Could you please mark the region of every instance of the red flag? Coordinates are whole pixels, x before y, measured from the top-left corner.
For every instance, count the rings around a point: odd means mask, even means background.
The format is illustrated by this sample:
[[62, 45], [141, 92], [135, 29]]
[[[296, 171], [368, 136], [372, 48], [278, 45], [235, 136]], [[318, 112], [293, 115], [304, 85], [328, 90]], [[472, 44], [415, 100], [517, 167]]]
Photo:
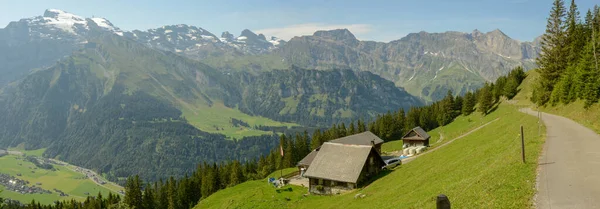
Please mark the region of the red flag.
[[282, 145], [280, 145], [280, 153], [282, 157], [284, 156], [284, 152], [283, 151]]

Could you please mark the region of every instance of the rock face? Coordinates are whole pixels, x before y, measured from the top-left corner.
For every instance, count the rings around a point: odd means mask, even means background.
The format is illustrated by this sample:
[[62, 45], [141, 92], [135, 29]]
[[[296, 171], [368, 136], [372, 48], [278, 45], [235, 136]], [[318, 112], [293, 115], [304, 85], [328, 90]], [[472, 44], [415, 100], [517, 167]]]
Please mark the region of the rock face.
[[408, 92], [427, 101], [434, 101], [443, 97], [449, 89], [458, 95], [482, 86], [484, 82], [494, 80], [517, 66], [522, 66], [527, 70], [535, 67], [534, 61], [540, 51], [539, 40], [532, 42], [520, 42], [509, 37], [499, 30], [483, 33], [477, 30], [470, 33], [455, 32], [435, 33], [420, 32], [412, 33], [401, 39], [389, 42], [360, 41], [347, 29], [319, 31], [310, 36], [295, 37], [287, 42], [277, 38], [255, 33], [247, 29], [242, 31], [237, 37], [228, 32], [223, 32], [220, 37], [202, 28], [183, 24], [166, 26], [145, 31], [122, 31], [103, 18], [85, 18], [59, 10], [47, 10], [44, 15], [12, 22], [5, 28], [0, 30], [0, 59], [0, 87], [26, 75], [33, 70], [45, 68], [83, 46], [88, 35], [99, 32], [107, 32], [126, 37], [153, 48], [170, 52], [203, 62], [221, 70], [235, 70], [259, 72], [275, 69], [288, 69], [292, 66], [308, 69], [351, 69], [357, 71], [369, 71], [394, 82], [396, 86], [405, 88]]
[[410, 34], [401, 39], [387, 43], [368, 41], [359, 41], [347, 30], [335, 30], [331, 31], [319, 31], [310, 36], [296, 37], [274, 51], [292, 65], [318, 69], [343, 68], [348, 68], [360, 71], [370, 71], [395, 82], [397, 86], [405, 87], [409, 92], [428, 101], [440, 100], [449, 89], [456, 93], [464, 93], [482, 86], [485, 81], [491, 81], [500, 76], [505, 74], [517, 66], [523, 66], [527, 69], [534, 68], [534, 59], [539, 52], [539, 47], [532, 43], [515, 41], [497, 29], [487, 33], [482, 33], [476, 30], [471, 33], [452, 32], [438, 33], [419, 32]]

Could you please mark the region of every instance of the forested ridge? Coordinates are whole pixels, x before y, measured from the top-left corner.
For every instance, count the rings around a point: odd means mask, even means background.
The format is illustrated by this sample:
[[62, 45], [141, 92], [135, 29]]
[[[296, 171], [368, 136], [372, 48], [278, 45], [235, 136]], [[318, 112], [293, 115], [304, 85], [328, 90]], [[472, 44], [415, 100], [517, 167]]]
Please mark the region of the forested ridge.
[[536, 84], [531, 100], [537, 104], [542, 106], [547, 104], [556, 105], [560, 103], [567, 104], [579, 100], [583, 100], [586, 108], [597, 102], [600, 97], [600, 71], [598, 58], [600, 54], [600, 8], [596, 5], [585, 13], [582, 18], [575, 1], [571, 1], [568, 9], [566, 8], [563, 0], [555, 0], [548, 21], [546, 31], [542, 38], [542, 53], [536, 61], [539, 67], [540, 77]]
[[[126, 195], [122, 198], [111, 194], [106, 198], [99, 195], [95, 197], [88, 197], [86, 202], [66, 201], [53, 205], [44, 206], [34, 202], [26, 205], [15, 203], [7, 205], [7, 208], [29, 208], [33, 209], [44, 208], [138, 208], [153, 209], [192, 208], [200, 201], [221, 189], [234, 186], [249, 180], [262, 179], [276, 170], [295, 166], [297, 162], [312, 150], [326, 142], [338, 138], [370, 130], [385, 141], [399, 140], [404, 133], [416, 126], [421, 126], [427, 131], [447, 124], [460, 115], [471, 115], [476, 111], [483, 115], [493, 111], [492, 107], [504, 97], [511, 98], [517, 93], [518, 87], [526, 76], [521, 67], [517, 67], [507, 75], [501, 77], [494, 83], [488, 83], [482, 88], [474, 92], [469, 92], [463, 96], [455, 96], [449, 91], [444, 99], [424, 107], [414, 107], [407, 111], [403, 109], [379, 115], [373, 120], [366, 122], [360, 119], [355, 122], [334, 124], [329, 129], [323, 130], [317, 129], [311, 135], [307, 132], [291, 134], [282, 134], [279, 138], [279, 144], [272, 149], [267, 155], [263, 155], [257, 159], [250, 159], [245, 161], [233, 160], [217, 163], [205, 163], [198, 164], [195, 170], [182, 178], [171, 177], [150, 183], [145, 183], [137, 175], [128, 178], [125, 184]], [[280, 146], [285, 154], [280, 156]]]

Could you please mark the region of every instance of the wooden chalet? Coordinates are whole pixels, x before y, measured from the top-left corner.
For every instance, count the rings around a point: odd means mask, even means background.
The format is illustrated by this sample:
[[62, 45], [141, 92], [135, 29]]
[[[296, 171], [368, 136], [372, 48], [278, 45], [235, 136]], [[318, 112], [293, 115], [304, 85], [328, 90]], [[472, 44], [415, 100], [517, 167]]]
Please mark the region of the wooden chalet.
[[420, 127], [415, 127], [403, 136], [402, 138], [404, 146], [408, 147], [429, 146], [430, 135]]
[[305, 177], [309, 178], [309, 192], [316, 194], [338, 194], [344, 191], [355, 189], [380, 172], [385, 163], [373, 146], [367, 145], [354, 145], [326, 142], [321, 146], [304, 175]]
[[[373, 146], [378, 153], [381, 153], [381, 145], [385, 142], [370, 131], [360, 133], [340, 138], [330, 141], [330, 143], [346, 144], [351, 145], [358, 145]], [[306, 156], [300, 161], [296, 164], [301, 175], [306, 171], [311, 164], [317, 153], [320, 149], [320, 147], [314, 150]]]

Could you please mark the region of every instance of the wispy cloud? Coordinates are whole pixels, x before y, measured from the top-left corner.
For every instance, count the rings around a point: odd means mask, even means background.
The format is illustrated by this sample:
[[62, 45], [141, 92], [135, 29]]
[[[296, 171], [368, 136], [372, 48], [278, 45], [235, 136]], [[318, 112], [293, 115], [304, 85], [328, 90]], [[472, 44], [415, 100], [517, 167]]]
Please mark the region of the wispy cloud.
[[257, 33], [261, 33], [267, 36], [274, 36], [286, 40], [293, 38], [294, 36], [311, 35], [316, 31], [321, 30], [346, 29], [350, 30], [354, 34], [358, 37], [363, 34], [367, 34], [373, 30], [372, 26], [367, 24], [335, 24], [313, 23], [308, 23], [304, 24], [300, 24], [292, 25], [276, 28], [272, 28], [260, 29], [254, 31]]

